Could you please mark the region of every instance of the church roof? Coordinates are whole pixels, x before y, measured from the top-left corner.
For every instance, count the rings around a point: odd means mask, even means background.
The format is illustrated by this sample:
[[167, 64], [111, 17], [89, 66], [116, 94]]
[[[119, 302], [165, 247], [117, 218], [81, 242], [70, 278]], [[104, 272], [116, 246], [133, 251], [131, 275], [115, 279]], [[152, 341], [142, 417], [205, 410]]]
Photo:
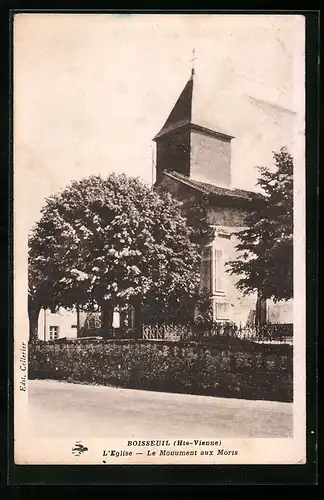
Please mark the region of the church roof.
[[[154, 140], [172, 131], [184, 126], [189, 125], [224, 136], [230, 139], [234, 138], [227, 131], [218, 126], [216, 122], [216, 116], [212, 113], [210, 113], [210, 101], [206, 104], [206, 91], [203, 89], [199, 80], [197, 82], [197, 77], [192, 75], [186, 84], [162, 128], [154, 138]], [[207, 116], [206, 110], [212, 116]]]
[[177, 172], [164, 171], [164, 175], [166, 175], [183, 183], [207, 195], [215, 196], [219, 197], [220, 196], [230, 198], [250, 200], [260, 200], [264, 197], [261, 194], [256, 192], [233, 188], [227, 188], [195, 180], [185, 176]]
[[279, 105], [275, 98], [269, 101], [264, 100], [264, 94], [255, 88], [246, 91], [233, 79], [226, 85], [216, 79], [210, 79], [202, 75], [193, 75], [187, 82], [166, 121], [154, 140], [166, 134], [171, 131], [187, 125], [195, 126], [225, 136], [230, 139], [236, 137], [235, 146], [241, 157], [240, 162], [247, 145], [253, 135], [257, 139], [254, 143], [254, 153], [249, 146], [249, 159], [253, 153], [256, 158], [255, 166], [260, 164], [260, 158], [264, 158], [264, 151], [273, 151], [284, 145], [290, 147], [292, 140], [291, 136], [294, 129], [294, 121], [297, 113], [287, 106]]

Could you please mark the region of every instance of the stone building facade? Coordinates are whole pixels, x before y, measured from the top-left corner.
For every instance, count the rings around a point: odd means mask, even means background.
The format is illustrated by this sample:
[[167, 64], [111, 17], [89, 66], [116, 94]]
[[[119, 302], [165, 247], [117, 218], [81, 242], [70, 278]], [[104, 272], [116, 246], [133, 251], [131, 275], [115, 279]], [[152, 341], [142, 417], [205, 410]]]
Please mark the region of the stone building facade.
[[[291, 145], [294, 113], [272, 104], [257, 100], [245, 95], [231, 94], [222, 92], [215, 100], [215, 92], [209, 95], [193, 72], [162, 128], [154, 138], [156, 145], [156, 178], [155, 189], [167, 191], [182, 202], [184, 211], [198, 203], [204, 207], [207, 222], [215, 229], [215, 238], [202, 249], [201, 276], [201, 288], [206, 288], [212, 296], [213, 317], [215, 321], [233, 321], [244, 325], [255, 316], [257, 295], [243, 296], [234, 285], [239, 277], [230, 275], [225, 269], [225, 262], [237, 259], [236, 245], [238, 241], [235, 233], [243, 228], [246, 215], [253, 210], [257, 210], [263, 195], [253, 191], [232, 188], [232, 151], [237, 159], [242, 153], [242, 167], [250, 165], [246, 157], [251, 157], [250, 162], [259, 161], [255, 165], [269, 164], [272, 152]], [[264, 321], [283, 323], [292, 323], [292, 301], [274, 305], [270, 300], [261, 305]], [[232, 124], [238, 137], [220, 127], [216, 118], [222, 119], [229, 128]], [[233, 117], [233, 104], [237, 115]], [[226, 113], [226, 107], [231, 109], [231, 113]]]

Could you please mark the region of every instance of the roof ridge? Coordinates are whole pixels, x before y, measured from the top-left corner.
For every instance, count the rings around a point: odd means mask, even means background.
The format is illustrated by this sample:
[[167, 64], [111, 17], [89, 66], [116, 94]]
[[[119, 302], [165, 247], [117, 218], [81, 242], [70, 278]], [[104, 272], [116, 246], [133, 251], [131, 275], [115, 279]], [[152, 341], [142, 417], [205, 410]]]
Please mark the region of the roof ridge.
[[199, 189], [207, 194], [209, 194], [209, 193], [208, 189], [203, 186], [197, 186], [193, 180], [175, 171], [165, 171], [164, 173], [167, 175], [175, 178], [178, 179], [184, 183], [190, 185], [190, 186], [194, 185], [194, 187], [201, 188]]
[[186, 125], [190, 125], [191, 123], [189, 119], [184, 119], [186, 120], [180, 120], [176, 122], [172, 123], [168, 125], [164, 125], [161, 129], [156, 135], [153, 139], [154, 140], [167, 133], [182, 127]]
[[234, 188], [228, 188], [221, 186], [214, 185], [209, 183], [206, 183], [202, 181], [198, 181], [185, 176], [184, 175], [174, 171], [164, 171], [165, 174], [179, 180], [184, 183], [194, 188], [198, 189], [206, 194], [216, 194], [220, 195], [224, 194], [229, 196], [234, 195], [234, 196], [247, 199], [249, 197], [255, 197], [259, 198], [263, 195], [257, 192], [242, 189]]

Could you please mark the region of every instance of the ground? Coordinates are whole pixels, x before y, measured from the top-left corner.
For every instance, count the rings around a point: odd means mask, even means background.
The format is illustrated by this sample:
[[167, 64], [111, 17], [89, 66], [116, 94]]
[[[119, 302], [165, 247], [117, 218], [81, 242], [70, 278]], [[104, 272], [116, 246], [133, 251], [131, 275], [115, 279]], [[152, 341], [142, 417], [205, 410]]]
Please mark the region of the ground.
[[161, 437], [213, 438], [226, 437], [291, 437], [293, 417], [292, 404], [272, 401], [253, 401], [180, 394], [175, 394], [66, 383], [62, 382], [42, 380], [31, 380], [28, 385], [31, 431], [35, 437], [62, 438], [77, 434], [83, 437], [106, 437], [143, 439]]

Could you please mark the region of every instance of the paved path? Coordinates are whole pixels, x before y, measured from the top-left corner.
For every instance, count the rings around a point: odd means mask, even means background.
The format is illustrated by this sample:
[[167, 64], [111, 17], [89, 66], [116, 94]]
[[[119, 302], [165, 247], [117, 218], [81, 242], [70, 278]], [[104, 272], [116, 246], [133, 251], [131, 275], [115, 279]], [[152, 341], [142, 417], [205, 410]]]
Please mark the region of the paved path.
[[31, 432], [35, 436], [64, 438], [78, 433], [83, 436], [95, 437], [123, 437], [133, 435], [135, 439], [163, 437], [232, 437], [292, 437], [292, 403], [240, 400], [181, 394], [175, 394], [66, 383], [53, 381], [34, 380], [29, 382], [28, 390], [29, 398], [29, 412], [32, 427]]

